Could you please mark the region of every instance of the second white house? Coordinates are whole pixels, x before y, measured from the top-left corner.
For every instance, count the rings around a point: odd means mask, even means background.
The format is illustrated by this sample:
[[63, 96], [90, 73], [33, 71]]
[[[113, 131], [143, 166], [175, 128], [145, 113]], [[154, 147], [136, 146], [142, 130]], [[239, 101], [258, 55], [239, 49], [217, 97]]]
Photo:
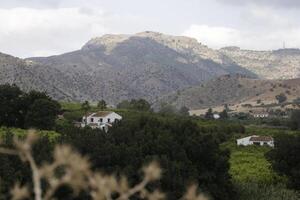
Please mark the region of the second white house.
[[261, 136], [253, 135], [251, 136], [246, 137], [238, 139], [237, 140], [237, 145], [240, 146], [257, 145], [262, 146], [266, 145], [272, 147], [274, 147], [274, 139], [272, 137], [268, 136]]

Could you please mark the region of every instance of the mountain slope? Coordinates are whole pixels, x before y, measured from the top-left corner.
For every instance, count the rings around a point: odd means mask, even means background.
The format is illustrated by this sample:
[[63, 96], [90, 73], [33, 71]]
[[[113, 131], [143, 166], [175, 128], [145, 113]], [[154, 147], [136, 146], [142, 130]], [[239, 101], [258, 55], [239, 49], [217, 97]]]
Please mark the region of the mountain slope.
[[27, 91], [34, 89], [41, 91], [46, 91], [50, 95], [55, 97], [58, 99], [67, 99], [72, 100], [71, 95], [66, 90], [61, 87], [64, 83], [65, 77], [62, 76], [60, 72], [54, 69], [35, 64], [31, 62], [27, 61], [4, 54], [0, 53], [0, 84], [15, 84], [19, 86], [22, 90]]
[[300, 96], [300, 79], [282, 80], [263, 80], [248, 78], [246, 76], [236, 75], [226, 75], [210, 81], [205, 84], [169, 94], [163, 97], [155, 104], [157, 108], [162, 102], [171, 104], [179, 108], [185, 106], [192, 110], [197, 109], [204, 109], [204, 108], [221, 106], [225, 104], [248, 104], [257, 105], [257, 101], [260, 104], [268, 104], [277, 102], [275, 96], [284, 93], [290, 102]]
[[145, 32], [134, 35], [106, 35], [100, 38], [95, 38], [90, 41], [80, 50], [61, 55], [44, 58], [30, 58], [29, 60], [39, 64], [53, 68], [68, 77], [71, 83], [67, 84], [81, 92], [81, 97], [72, 97], [81, 100], [90, 100], [95, 101], [103, 98], [109, 102], [115, 104], [124, 99], [139, 98], [144, 98], [151, 102], [155, 101], [160, 96], [174, 91], [197, 85], [203, 82], [224, 74], [235, 73], [239, 72], [251, 76], [256, 76], [253, 73], [235, 64], [222, 65], [211, 60], [202, 58], [200, 55], [189, 51], [194, 48], [202, 48], [202, 45], [193, 39], [185, 37], [170, 36], [152, 32]]

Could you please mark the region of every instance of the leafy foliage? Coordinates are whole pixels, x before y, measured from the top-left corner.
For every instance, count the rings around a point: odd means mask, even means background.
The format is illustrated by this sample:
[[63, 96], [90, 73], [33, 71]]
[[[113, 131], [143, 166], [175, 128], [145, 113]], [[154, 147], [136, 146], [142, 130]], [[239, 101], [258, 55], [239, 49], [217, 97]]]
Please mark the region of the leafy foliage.
[[164, 191], [168, 191], [171, 199], [178, 198], [180, 194], [184, 190], [184, 186], [191, 181], [196, 181], [200, 183], [200, 187], [217, 199], [231, 199], [233, 196], [233, 192], [229, 174], [228, 173], [229, 166], [228, 162], [229, 156], [228, 152], [219, 148], [218, 139], [209, 134], [202, 133], [198, 125], [188, 120], [181, 120], [177, 118], [165, 117], [144, 114], [142, 115], [135, 115], [123, 120], [114, 126], [107, 134], [97, 130], [68, 128], [64, 132], [61, 142], [70, 144], [74, 146], [84, 155], [88, 154], [95, 168], [105, 169], [108, 172], [116, 171], [120, 173], [124, 173], [129, 177], [131, 182], [135, 183], [139, 180], [134, 175], [140, 165], [145, 162], [156, 159], [160, 162], [164, 171], [163, 179], [159, 183]]
[[291, 115], [289, 124], [291, 129], [294, 130], [300, 130], [300, 110], [297, 110], [293, 111]]
[[125, 100], [121, 102], [117, 105], [117, 108], [122, 109], [136, 110], [141, 111], [151, 111], [151, 104], [145, 100], [143, 99], [133, 99], [130, 101]]
[[25, 120], [25, 127], [30, 128], [34, 127], [35, 128], [43, 129], [48, 130], [52, 129], [55, 125], [55, 121], [56, 117], [59, 112], [60, 108], [59, 104], [56, 102], [45, 99], [39, 99], [35, 101], [34, 101], [32, 105], [30, 106], [29, 110], [26, 115]]
[[300, 156], [299, 158], [300, 152], [300, 137], [298, 134], [297, 136], [291, 135], [278, 135], [275, 139], [275, 147], [268, 155], [268, 157], [272, 163], [273, 168], [280, 174], [284, 175], [288, 178], [289, 182], [289, 186], [297, 190], [300, 190]]
[[105, 99], [104, 101], [103, 99], [99, 101], [97, 105], [98, 108], [102, 110], [106, 109], [107, 105], [107, 102], [106, 104]]
[[17, 86], [13, 85], [0, 85], [0, 126], [15, 127], [23, 128], [26, 127], [30, 127], [42, 129], [52, 129], [55, 124], [55, 120], [60, 111], [60, 106], [57, 102], [53, 100], [43, 92], [32, 91], [28, 93], [22, 92]]
[[287, 189], [286, 189], [285, 185], [281, 184], [272, 185], [268, 184], [252, 182], [248, 182], [242, 183], [239, 182], [237, 185], [238, 193], [240, 194], [239, 197], [242, 200], [293, 200], [297, 200], [300, 198], [300, 194], [295, 191]]
[[213, 112], [212, 108], [209, 108], [207, 112], [205, 114], [205, 119], [214, 119]]

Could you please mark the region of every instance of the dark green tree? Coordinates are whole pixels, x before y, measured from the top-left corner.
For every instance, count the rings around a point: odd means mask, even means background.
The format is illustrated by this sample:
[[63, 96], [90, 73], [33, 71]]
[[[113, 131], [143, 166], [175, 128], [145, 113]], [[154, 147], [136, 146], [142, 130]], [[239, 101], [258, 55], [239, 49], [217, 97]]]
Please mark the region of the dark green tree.
[[228, 119], [229, 117], [228, 113], [226, 109], [224, 109], [220, 114], [220, 119]]
[[176, 108], [170, 104], [166, 103], [162, 103], [160, 106], [159, 113], [163, 115], [175, 115], [176, 113]]
[[278, 172], [278, 173], [287, 177], [289, 181], [289, 186], [294, 189], [299, 190], [300, 190], [300, 156], [300, 137], [299, 135], [295, 136], [291, 135], [283, 134], [276, 137], [275, 138], [275, 148], [268, 153], [267, 156], [271, 162], [272, 164], [273, 169]]
[[87, 101], [86, 101], [81, 104], [81, 108], [85, 113], [86, 115], [88, 112], [91, 108], [90, 103]]
[[53, 128], [55, 125], [55, 121], [60, 111], [60, 106], [57, 102], [45, 99], [38, 99], [34, 101], [34, 102], [29, 108], [25, 118], [25, 127], [29, 128], [33, 128], [49, 130]]
[[99, 101], [97, 105], [98, 108], [102, 110], [106, 109], [107, 107], [107, 103], [106, 105], [105, 99], [104, 101], [103, 99]]
[[289, 124], [291, 129], [294, 130], [300, 130], [300, 110], [294, 110], [291, 115]]
[[214, 119], [213, 112], [212, 108], [209, 108], [207, 112], [205, 114], [205, 119]]
[[12, 126], [17, 127], [21, 127], [23, 126], [24, 116], [24, 110], [23, 112], [24, 107], [22, 105], [22, 99], [23, 92], [15, 85], [11, 85], [5, 84], [7, 85], [0, 85], [0, 125], [2, 126], [6, 126], [10, 127]]
[[188, 108], [185, 106], [184, 106], [180, 108], [179, 113], [180, 115], [185, 116], [189, 116], [189, 108]]
[[145, 100], [144, 99], [140, 99], [136, 100], [135, 99], [131, 100], [130, 104], [132, 109], [140, 111], [150, 111], [151, 109], [151, 104]]
[[120, 102], [117, 106], [118, 109], [131, 109], [131, 105], [129, 101], [128, 100], [124, 100]]

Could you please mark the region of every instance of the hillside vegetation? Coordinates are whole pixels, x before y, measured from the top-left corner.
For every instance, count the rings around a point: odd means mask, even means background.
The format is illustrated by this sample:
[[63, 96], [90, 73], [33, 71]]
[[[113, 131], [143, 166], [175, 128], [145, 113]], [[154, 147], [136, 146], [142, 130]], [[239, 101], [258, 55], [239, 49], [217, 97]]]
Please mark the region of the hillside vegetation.
[[284, 94], [287, 98], [285, 101], [291, 104], [300, 97], [300, 79], [286, 80], [262, 80], [249, 78], [241, 75], [226, 75], [210, 81], [199, 86], [172, 93], [161, 98], [156, 104], [158, 107], [162, 102], [166, 102], [179, 108], [185, 106], [192, 110], [203, 109], [210, 107], [216, 107], [220, 106], [222, 107], [226, 104], [230, 106], [230, 109], [238, 111], [249, 110], [245, 105], [249, 105], [253, 107], [259, 107], [265, 110], [270, 103], [272, 107], [281, 107], [278, 104], [277, 95]]

